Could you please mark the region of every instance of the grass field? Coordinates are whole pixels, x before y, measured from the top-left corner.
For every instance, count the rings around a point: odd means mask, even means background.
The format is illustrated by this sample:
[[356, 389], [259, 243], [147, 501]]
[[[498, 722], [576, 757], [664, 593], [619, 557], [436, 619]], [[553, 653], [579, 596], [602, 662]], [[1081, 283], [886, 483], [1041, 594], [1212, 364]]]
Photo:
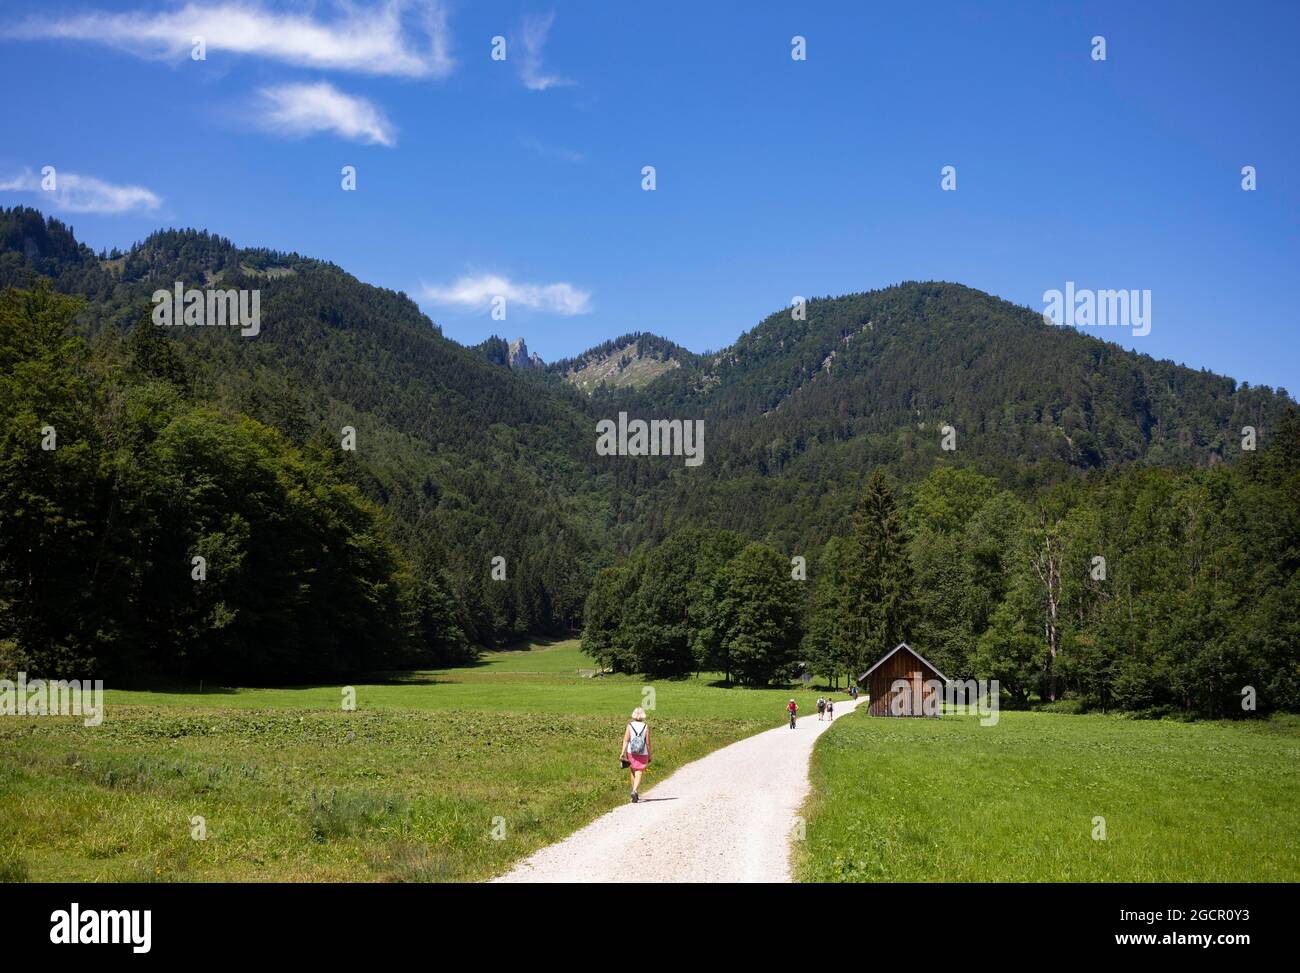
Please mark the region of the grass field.
[[[643, 690], [653, 690], [653, 708], [658, 718], [756, 721], [763, 727], [780, 724], [789, 690], [724, 688], [711, 685], [714, 676], [658, 681], [628, 676], [582, 677], [578, 670], [594, 670], [596, 663], [582, 654], [576, 639], [531, 649], [486, 653], [476, 666], [433, 671], [396, 673], [355, 685], [357, 711], [473, 711], [489, 714], [545, 714], [594, 715], [612, 718], [615, 731], [620, 731], [632, 708], [643, 701]], [[253, 709], [340, 710], [343, 686], [331, 685], [277, 689], [219, 689], [207, 691], [105, 691], [105, 704], [114, 712], [128, 706], [181, 707], [187, 709]]]
[[[871, 718], [861, 711], [845, 719], [817, 742], [812, 765], [813, 794], [806, 808], [806, 839], [796, 847], [796, 872], [803, 881], [1109, 881], [1295, 882], [1300, 879], [1300, 721], [1295, 716], [1240, 723], [1141, 721], [1114, 717], [1004, 712], [997, 726], [981, 727], [977, 717], [947, 716], [939, 720]], [[1094, 817], [1105, 818], [1105, 840], [1094, 840]]]
[[[727, 743], [782, 722], [788, 690], [721, 689], [708, 678], [653, 682], [626, 676], [581, 677], [596, 666], [571, 641], [487, 655], [473, 667], [381, 677], [355, 684], [357, 711], [342, 712], [342, 686], [107, 692], [104, 725], [87, 729], [77, 718], [7, 717], [0, 721], [0, 881], [454, 881], [486, 878], [625, 800], [625, 778], [615, 761], [626, 715], [652, 690], [656, 758], [649, 782]], [[1300, 719], [1235, 724], [1140, 721], [1110, 717], [1004, 712], [997, 727], [980, 727], [976, 717], [912, 720], [844, 716], [816, 745], [806, 839], [795, 847], [798, 875], [809, 881], [1145, 881], [1295, 881], [1300, 878]], [[1106, 841], [1092, 840], [1095, 816], [1106, 817]], [[193, 838], [197, 817], [204, 818], [206, 840]]]
[[[357, 711], [343, 713], [341, 687], [153, 692], [107, 691], [104, 725], [87, 729], [75, 718], [28, 717], [0, 719], [0, 881], [461, 880], [485, 878], [518, 858], [568, 833], [626, 799], [626, 779], [616, 763], [621, 728], [647, 687], [654, 690], [655, 761], [649, 781], [728, 742], [782, 722], [786, 691], [716, 688], [707, 679], [653, 682], [627, 677], [582, 678], [576, 671], [594, 666], [572, 641], [539, 649], [489, 654], [475, 667], [402, 675], [356, 687]], [[204, 818], [206, 841], [192, 838], [192, 817]]]

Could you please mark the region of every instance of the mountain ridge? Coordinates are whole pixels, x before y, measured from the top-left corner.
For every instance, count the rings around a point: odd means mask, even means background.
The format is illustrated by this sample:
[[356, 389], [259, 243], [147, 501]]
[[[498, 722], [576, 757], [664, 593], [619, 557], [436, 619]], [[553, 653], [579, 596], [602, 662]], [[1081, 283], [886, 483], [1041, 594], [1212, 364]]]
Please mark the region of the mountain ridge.
[[[493, 642], [531, 632], [572, 630], [595, 571], [632, 550], [694, 523], [730, 529], [788, 550], [814, 550], [848, 522], [853, 500], [871, 470], [884, 467], [906, 485], [940, 466], [970, 467], [1022, 492], [1129, 464], [1209, 466], [1237, 459], [1240, 428], [1251, 424], [1265, 441], [1291, 399], [1286, 393], [1158, 360], [1044, 321], [1040, 314], [960, 284], [913, 282], [808, 302], [801, 322], [785, 308], [765, 317], [723, 350], [699, 355], [650, 332], [633, 332], [543, 367], [509, 368], [510, 343], [496, 337], [499, 358], [453, 341], [404, 293], [364, 283], [332, 263], [263, 248], [241, 248], [208, 231], [159, 230], [118, 256], [96, 255], [60, 222], [23, 208], [0, 211], [0, 285], [27, 286], [36, 274], [86, 301], [77, 331], [107, 355], [146, 319], [152, 290], [182, 280], [261, 290], [262, 333], [250, 341], [214, 328], [170, 328], [161, 332], [191, 372], [194, 395], [230, 416], [246, 415], [281, 431], [291, 444], [318, 451], [386, 513], [392, 535], [419, 576], [438, 579], [456, 603], [459, 623], [472, 641]], [[621, 412], [640, 417], [702, 420], [707, 428], [705, 463], [691, 470], [669, 457], [596, 456], [596, 424]], [[634, 343], [636, 356], [664, 367], [644, 380], [620, 384], [596, 377], [585, 389], [565, 377], [596, 364], [616, 371]], [[358, 452], [339, 454], [340, 429], [356, 429]], [[503, 582], [487, 573], [496, 556], [508, 566]], [[954, 429], [956, 450], [943, 449], [942, 427]]]
[[[26, 251], [35, 258], [32, 269], [39, 273], [45, 259], [64, 260], [74, 255], [86, 259], [97, 258], [94, 250], [76, 240], [72, 227], [29, 207], [0, 208], [7, 219], [0, 227], [0, 256]], [[111, 252], [118, 257], [108, 258], [106, 253], [96, 259], [111, 259], [120, 266], [136, 251], [147, 251], [150, 242], [173, 234], [206, 237], [231, 250], [253, 255], [254, 263], [243, 271], [252, 276], [271, 276], [274, 271], [291, 272], [294, 263], [306, 261], [339, 269], [335, 264], [267, 248], [242, 248], [217, 235], [194, 229], [159, 229], [133, 245], [123, 254], [116, 246]], [[716, 351], [693, 352], [674, 341], [650, 331], [631, 332], [595, 345], [576, 355], [541, 364], [549, 371], [566, 368], [610, 346], [648, 340], [694, 362], [723, 359], [760, 331], [769, 322], [791, 314], [788, 308], [774, 312], [739, 334], [734, 342]], [[1040, 318], [1038, 311], [959, 282], [938, 280], [906, 280], [868, 290], [811, 298], [805, 303], [808, 308], [828, 302], [851, 300], [913, 286], [962, 288]], [[1084, 336], [1115, 347], [1121, 351], [1180, 369], [1222, 375], [1207, 368], [1154, 356], [1107, 341], [1106, 336], [1080, 331]], [[480, 344], [460, 346], [476, 351], [495, 339], [510, 347], [525, 340], [522, 336], [509, 343], [493, 335]], [[6, 275], [0, 267], [0, 283], [16, 284], [11, 270]], [[1251, 386], [1286, 392], [1286, 387], [1257, 383]], [[406, 292], [372, 284], [365, 285], [405, 296]], [[1231, 379], [1242, 385], [1252, 384], [1247, 379]], [[441, 328], [430, 318], [430, 325], [441, 333]], [[535, 352], [527, 357], [541, 361]], [[1057, 326], [1058, 331], [1075, 331]]]

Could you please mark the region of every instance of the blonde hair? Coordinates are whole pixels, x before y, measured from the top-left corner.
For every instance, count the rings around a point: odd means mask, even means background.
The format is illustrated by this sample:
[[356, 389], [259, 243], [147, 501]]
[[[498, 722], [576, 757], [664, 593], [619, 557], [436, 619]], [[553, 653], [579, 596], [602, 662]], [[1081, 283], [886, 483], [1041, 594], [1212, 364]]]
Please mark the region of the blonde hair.
[[632, 711], [631, 718], [633, 720], [645, 722], [646, 718], [646, 714], [643, 708], [639, 706]]

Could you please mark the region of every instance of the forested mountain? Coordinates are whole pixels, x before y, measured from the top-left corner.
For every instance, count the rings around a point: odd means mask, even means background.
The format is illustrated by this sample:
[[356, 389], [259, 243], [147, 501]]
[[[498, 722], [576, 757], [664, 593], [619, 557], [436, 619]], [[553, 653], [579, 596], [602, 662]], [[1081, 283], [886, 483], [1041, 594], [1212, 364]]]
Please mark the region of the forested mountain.
[[[30, 209], [0, 212], [0, 286], [28, 286], [34, 273], [48, 276], [57, 290], [86, 299], [73, 330], [94, 345], [107, 347], [148, 317], [151, 293], [174, 285], [260, 289], [261, 334], [246, 339], [233, 329], [176, 327], [164, 331], [187, 370], [196, 398], [230, 416], [244, 415], [279, 430], [290, 444], [322, 450], [343, 477], [384, 508], [391, 533], [420, 575], [435, 579], [454, 597], [467, 639], [494, 640], [531, 631], [562, 630], [577, 623], [593, 556], [610, 545], [604, 532], [599, 479], [592, 475], [591, 440], [579, 393], [542, 382], [531, 384], [447, 339], [405, 295], [363, 284], [333, 265], [288, 254], [236, 248], [223, 238], [193, 231], [156, 232], [117, 260], [102, 260], [76, 243], [67, 227]], [[492, 557], [505, 558], [506, 582], [488, 579]], [[354, 453], [340, 450], [345, 425], [356, 429]]]
[[[434, 663], [522, 633], [571, 630], [584, 621], [592, 648], [613, 665], [666, 674], [705, 664], [757, 682], [814, 658], [826, 673], [849, 674], [876, 640], [906, 632], [960, 674], [999, 669], [1022, 695], [1048, 678], [1113, 705], [1137, 705], [1136, 672], [1163, 672], [1159, 703], [1189, 683], [1194, 633], [1181, 632], [1182, 663], [1160, 655], [1174, 620], [1190, 611], [1217, 624], [1214, 646], [1251, 638], [1285, 669], [1290, 635], [1278, 628], [1296, 597], [1293, 537], [1205, 513], [1225, 496], [1294, 525], [1294, 478], [1273, 441], [1293, 404], [1287, 394], [1134, 354], [962, 285], [920, 282], [807, 303], [805, 319], [782, 310], [720, 352], [699, 356], [650, 333], [629, 334], [546, 368], [514, 368], [504, 339], [467, 348], [447, 339], [406, 295], [361, 283], [336, 266], [295, 254], [243, 248], [208, 232], [161, 230], [123, 253], [93, 254], [60, 222], [23, 208], [0, 211], [6, 381], [0, 391], [0, 668], [18, 658], [35, 673], [75, 659], [106, 672], [222, 673], [232, 678], [281, 679], [385, 665]], [[1034, 590], [1031, 570], [1044, 549], [1057, 566], [1105, 542], [1121, 547], [1120, 561], [1184, 594], [1144, 605], [1146, 622], [1123, 632], [1119, 619], [1153, 592], [1125, 571], [1127, 601], [1112, 601], [1106, 588]], [[175, 283], [260, 290], [261, 331], [152, 325], [150, 295]], [[676, 456], [596, 456], [596, 423], [619, 416], [704, 421], [704, 463], [688, 467]], [[848, 552], [871, 549], [907, 570], [869, 577]], [[808, 584], [778, 584], [764, 572], [804, 556]], [[1257, 574], [1249, 545], [1276, 547], [1274, 575]], [[1151, 515], [1126, 523], [1107, 512], [1106, 503], [1134, 502]], [[199, 598], [191, 582], [191, 555], [208, 553], [211, 564]], [[41, 429], [60, 425], [58, 451], [42, 454]], [[1254, 427], [1264, 461], [1243, 449], [1242, 427]], [[1070, 623], [1043, 627], [1046, 596]], [[851, 589], [900, 606], [882, 616]], [[1233, 675], [1205, 698], [1221, 709]], [[762, 638], [744, 627], [763, 603]], [[1228, 584], [1262, 592], [1254, 608]], [[48, 537], [60, 556], [37, 558]]]
[[[648, 521], [636, 510], [618, 508], [638, 539], [651, 539], [665, 529], [703, 523], [753, 534], [758, 524], [770, 540], [786, 548], [822, 542], [847, 523], [853, 501], [871, 468], [885, 465], [905, 480], [915, 480], [939, 464], [967, 465], [1018, 489], [1032, 489], [1098, 469], [1130, 464], [1211, 466], [1238, 457], [1242, 426], [1251, 425], [1265, 438], [1291, 400], [1286, 393], [1153, 359], [1076, 331], [1047, 325], [1039, 314], [954, 283], [909, 283], [867, 293], [808, 301], [805, 321], [795, 320], [789, 310], [772, 315], [718, 354], [674, 370], [641, 389], [597, 390], [592, 403], [597, 413], [704, 418], [709, 459], [684, 482], [682, 472], [667, 465], [623, 470], [641, 495], [649, 489], [660, 514]], [[951, 451], [942, 449], [944, 425], [955, 431]]]

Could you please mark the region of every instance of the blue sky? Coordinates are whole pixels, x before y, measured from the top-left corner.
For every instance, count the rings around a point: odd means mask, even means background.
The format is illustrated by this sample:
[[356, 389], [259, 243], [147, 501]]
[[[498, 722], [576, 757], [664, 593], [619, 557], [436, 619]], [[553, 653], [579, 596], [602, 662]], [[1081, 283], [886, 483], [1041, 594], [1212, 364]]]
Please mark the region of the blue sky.
[[[520, 335], [548, 361], [631, 330], [652, 330], [698, 351], [723, 346], [795, 296], [837, 295], [919, 278], [957, 281], [1039, 309], [1051, 287], [1150, 289], [1152, 331], [1092, 330], [1141, 351], [1256, 383], [1300, 389], [1294, 299], [1300, 227], [1297, 185], [1300, 4], [1101, 3], [915, 4], [729, 2], [638, 5], [592, 0], [538, 4], [421, 0], [362, 4], [138, 0], [0, 3], [0, 77], [8, 93], [0, 169], [0, 203], [36, 205], [70, 223], [91, 247], [127, 246], [161, 225], [208, 228], [244, 245], [290, 250], [334, 261], [363, 280], [408, 292], [457, 341]], [[65, 180], [62, 194], [33, 188], [46, 164]], [[507, 321], [491, 321], [484, 294], [506, 292]], [[357, 166], [357, 191], [340, 190], [342, 166]], [[207, 60], [191, 59], [191, 34], [203, 30]], [[942, 166], [957, 167], [957, 191], [940, 190]], [[1242, 166], [1256, 166], [1258, 190], [1241, 190]], [[806, 37], [807, 60], [791, 60], [792, 36]], [[656, 191], [641, 190], [643, 165], [656, 166]], [[506, 61], [491, 59], [493, 36], [506, 37]], [[1106, 61], [1092, 59], [1093, 36], [1106, 37]]]

